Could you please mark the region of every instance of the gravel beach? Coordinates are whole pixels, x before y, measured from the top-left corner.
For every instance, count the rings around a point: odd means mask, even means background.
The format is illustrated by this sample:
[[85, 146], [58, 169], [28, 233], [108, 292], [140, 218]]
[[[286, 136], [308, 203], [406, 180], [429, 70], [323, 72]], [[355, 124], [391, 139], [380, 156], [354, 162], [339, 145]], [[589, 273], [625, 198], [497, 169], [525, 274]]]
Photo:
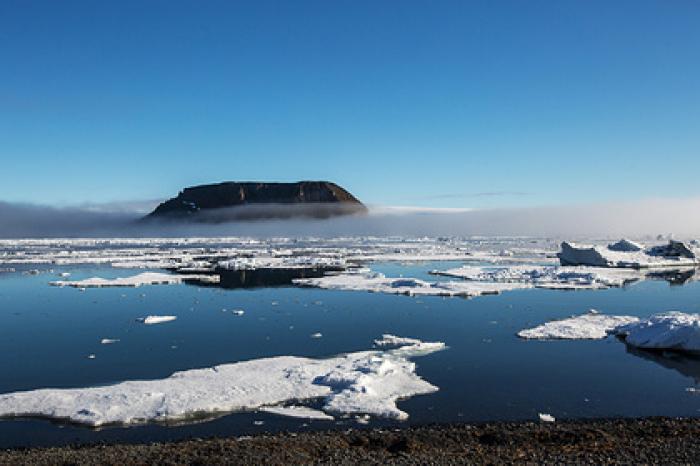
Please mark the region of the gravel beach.
[[700, 462], [700, 419], [645, 418], [565, 421], [552, 423], [506, 423], [431, 425], [398, 429], [377, 429], [271, 434], [252, 437], [197, 439], [176, 442], [135, 445], [101, 445], [5, 450], [0, 452], [0, 464], [16, 465], [97, 464], [251, 464], [463, 464], [517, 462], [553, 463], [660, 464], [696, 464]]

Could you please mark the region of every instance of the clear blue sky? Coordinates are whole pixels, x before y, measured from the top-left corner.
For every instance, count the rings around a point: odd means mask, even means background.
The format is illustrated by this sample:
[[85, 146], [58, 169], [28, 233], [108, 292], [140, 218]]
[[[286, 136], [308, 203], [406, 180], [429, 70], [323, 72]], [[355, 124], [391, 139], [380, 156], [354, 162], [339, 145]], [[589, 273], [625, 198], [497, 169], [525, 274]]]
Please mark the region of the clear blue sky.
[[170, 197], [186, 185], [227, 180], [275, 180], [330, 179], [348, 188], [366, 202], [376, 204], [440, 206], [508, 206], [700, 194], [700, 2], [692, 0], [370, 1], [52, 1], [2, 0], [0, 12], [0, 200], [66, 204]]

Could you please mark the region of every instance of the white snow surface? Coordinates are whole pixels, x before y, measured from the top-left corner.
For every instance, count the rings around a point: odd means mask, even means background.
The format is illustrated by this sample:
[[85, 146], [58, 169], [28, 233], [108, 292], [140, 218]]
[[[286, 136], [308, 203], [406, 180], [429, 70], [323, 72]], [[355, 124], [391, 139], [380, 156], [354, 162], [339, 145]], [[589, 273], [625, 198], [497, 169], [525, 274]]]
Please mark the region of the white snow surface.
[[693, 242], [684, 243], [679, 241], [670, 240], [668, 244], [658, 245], [645, 249], [640, 245], [626, 239], [606, 247], [598, 245], [584, 245], [565, 241], [561, 245], [561, 251], [557, 254], [562, 265], [582, 265], [598, 267], [653, 268], [664, 267], [693, 266], [699, 264], [700, 251]]
[[695, 352], [700, 352], [700, 314], [691, 314], [674, 311], [655, 315], [643, 320], [618, 328], [616, 333], [625, 337], [625, 343], [639, 348], [672, 350]]
[[152, 325], [169, 322], [176, 320], [178, 318], [175, 316], [166, 315], [162, 316], [150, 315], [139, 320], [146, 325]]
[[179, 284], [188, 281], [217, 282], [219, 277], [210, 275], [196, 275], [192, 274], [182, 275], [178, 275], [154, 272], [145, 272], [140, 274], [128, 277], [121, 277], [110, 279], [95, 277], [82, 280], [70, 281], [53, 281], [48, 283], [53, 286], [66, 286], [78, 288], [103, 287], [138, 287], [144, 285]]
[[638, 318], [630, 316], [615, 316], [600, 314], [594, 311], [585, 314], [561, 320], [551, 321], [537, 327], [520, 331], [517, 335], [521, 338], [545, 340], [552, 339], [567, 339], [571, 340], [590, 339], [601, 339], [606, 338], [608, 334], [616, 331], [619, 327], [640, 321]]
[[430, 272], [433, 274], [461, 278], [465, 280], [480, 282], [516, 283], [529, 284], [538, 288], [561, 289], [601, 289], [619, 286], [645, 278], [644, 273], [635, 269], [570, 266], [505, 265], [501, 266], [474, 266], [466, 265], [461, 267], [442, 271], [437, 270]]
[[323, 398], [322, 410], [328, 413], [353, 414], [366, 414], [402, 420], [409, 416], [396, 406], [397, 399], [431, 393], [439, 389], [418, 376], [411, 358], [444, 349], [444, 343], [422, 342], [386, 351], [364, 351], [344, 354], [326, 359], [317, 359], [289, 356], [273, 357], [221, 365], [209, 368], [187, 370], [175, 373], [165, 379], [128, 381], [108, 386], [72, 389], [41, 389], [0, 395], [0, 417], [42, 417], [75, 422], [92, 426], [135, 424], [153, 422], [182, 422], [198, 420], [231, 412], [279, 405], [287, 402]]
[[491, 294], [498, 294], [504, 291], [527, 288], [531, 288], [532, 284], [522, 283], [496, 283], [460, 281], [451, 281], [429, 282], [414, 278], [389, 278], [380, 273], [367, 272], [363, 273], [344, 273], [317, 278], [301, 279], [295, 279], [294, 283], [301, 286], [313, 287], [327, 289], [353, 291], [363, 291], [414, 296], [448, 296], [472, 297]]
[[421, 344], [420, 340], [413, 338], [403, 337], [399, 337], [394, 335], [388, 334], [383, 334], [381, 339], [374, 340], [374, 344], [379, 347], [390, 346], [412, 345]]

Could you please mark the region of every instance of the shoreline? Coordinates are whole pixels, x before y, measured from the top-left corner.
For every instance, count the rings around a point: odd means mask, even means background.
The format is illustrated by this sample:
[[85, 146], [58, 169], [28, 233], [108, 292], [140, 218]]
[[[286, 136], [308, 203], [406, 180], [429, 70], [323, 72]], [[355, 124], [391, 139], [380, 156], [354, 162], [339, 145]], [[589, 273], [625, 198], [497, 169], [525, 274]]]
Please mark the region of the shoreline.
[[352, 464], [357, 462], [380, 464], [458, 464], [520, 462], [596, 463], [619, 464], [640, 463], [700, 463], [700, 418], [651, 417], [584, 420], [564, 420], [551, 423], [525, 422], [496, 422], [473, 424], [437, 424], [396, 428], [376, 428], [314, 431], [298, 433], [288, 432], [250, 436], [200, 439], [144, 444], [98, 444], [43, 448], [21, 448], [0, 450], [0, 464], [197, 464], [227, 463], [242, 464]]

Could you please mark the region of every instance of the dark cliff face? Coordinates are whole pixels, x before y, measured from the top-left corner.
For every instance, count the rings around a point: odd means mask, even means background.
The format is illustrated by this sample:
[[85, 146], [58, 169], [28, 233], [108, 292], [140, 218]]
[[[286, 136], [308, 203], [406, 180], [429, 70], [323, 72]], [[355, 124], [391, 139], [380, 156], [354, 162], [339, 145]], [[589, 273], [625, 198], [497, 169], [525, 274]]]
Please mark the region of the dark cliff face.
[[347, 191], [334, 183], [323, 181], [303, 181], [298, 183], [227, 182], [186, 188], [175, 197], [160, 204], [147, 218], [185, 219], [208, 222], [220, 222], [234, 220], [244, 220], [268, 218], [287, 218], [304, 216], [320, 218], [364, 212], [366, 208], [360, 201]]

